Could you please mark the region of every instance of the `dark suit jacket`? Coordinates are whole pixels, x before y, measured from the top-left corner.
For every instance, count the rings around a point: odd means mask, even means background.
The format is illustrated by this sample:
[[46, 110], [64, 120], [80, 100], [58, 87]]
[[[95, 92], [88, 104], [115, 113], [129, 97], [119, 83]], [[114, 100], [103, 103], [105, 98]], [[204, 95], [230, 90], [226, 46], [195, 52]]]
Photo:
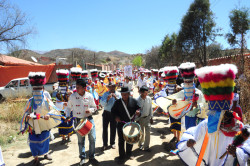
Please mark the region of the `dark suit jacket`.
[[[119, 117], [121, 121], [130, 122], [130, 118], [129, 118], [125, 109], [122, 103], [122, 98], [117, 100], [116, 100], [111, 110], [111, 112], [114, 117]], [[135, 114], [136, 110], [138, 110], [140, 108], [137, 103], [137, 100], [131, 97], [129, 97], [129, 99], [127, 107], [129, 113], [132, 118]]]

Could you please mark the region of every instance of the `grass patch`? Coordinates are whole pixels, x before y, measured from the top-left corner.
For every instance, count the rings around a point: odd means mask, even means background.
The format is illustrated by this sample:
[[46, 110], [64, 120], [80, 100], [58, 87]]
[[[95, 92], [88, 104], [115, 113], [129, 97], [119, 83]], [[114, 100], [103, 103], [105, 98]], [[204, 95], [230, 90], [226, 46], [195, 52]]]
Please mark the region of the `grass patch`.
[[10, 101], [5, 101], [0, 104], [0, 145], [3, 146], [10, 144], [14, 142], [19, 139], [17, 133], [19, 132], [20, 122], [24, 112], [24, 108], [26, 103], [26, 101], [12, 101], [8, 100]]

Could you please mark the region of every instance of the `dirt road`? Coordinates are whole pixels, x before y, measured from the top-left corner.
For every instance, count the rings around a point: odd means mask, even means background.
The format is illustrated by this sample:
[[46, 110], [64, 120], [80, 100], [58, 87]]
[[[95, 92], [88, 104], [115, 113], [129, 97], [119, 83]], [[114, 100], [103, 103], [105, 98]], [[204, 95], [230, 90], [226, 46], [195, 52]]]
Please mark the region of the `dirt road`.
[[[136, 143], [133, 147], [133, 154], [136, 158], [133, 160], [127, 160], [125, 165], [142, 166], [161, 166], [165, 165], [172, 166], [178, 166], [183, 165], [179, 158], [169, 153], [170, 147], [174, 145], [167, 143], [172, 139], [173, 135], [169, 129], [168, 119], [164, 115], [154, 114], [154, 123], [151, 130], [151, 138], [150, 147], [152, 151], [148, 152], [140, 151]], [[77, 166], [80, 161], [78, 157], [79, 156], [77, 140], [76, 133], [71, 138], [71, 142], [65, 145], [61, 145], [61, 139], [58, 135], [57, 128], [52, 130], [56, 137], [53, 141], [50, 142], [50, 153], [53, 159], [52, 161], [44, 160], [41, 161], [41, 165], [52, 166]], [[30, 151], [29, 147], [25, 141], [21, 141], [3, 150], [3, 154], [4, 160], [7, 166], [30, 166], [32, 162], [33, 158]], [[101, 149], [103, 145], [102, 140], [102, 110], [96, 115], [94, 115], [94, 119], [96, 127], [96, 158], [100, 163], [101, 166], [114, 166], [119, 165], [115, 162], [115, 158], [118, 157], [118, 146], [117, 135], [116, 138], [116, 149], [109, 149], [103, 152]], [[88, 139], [86, 139], [86, 149], [88, 154], [89, 144]], [[134, 97], [138, 98], [138, 93], [136, 88], [134, 91]], [[90, 165], [89, 163], [85, 165]], [[88, 162], [88, 159], [86, 161]]]

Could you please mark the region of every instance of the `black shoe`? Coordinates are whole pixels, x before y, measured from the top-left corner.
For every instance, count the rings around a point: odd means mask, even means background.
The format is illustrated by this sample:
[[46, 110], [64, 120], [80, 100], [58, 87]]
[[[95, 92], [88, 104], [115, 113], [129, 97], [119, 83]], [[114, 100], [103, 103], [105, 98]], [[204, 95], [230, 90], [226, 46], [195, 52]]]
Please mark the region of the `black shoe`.
[[177, 141], [177, 137], [173, 137], [170, 141], [171, 142], [176, 142]]
[[108, 146], [103, 146], [102, 149], [102, 151], [104, 151], [108, 149]]
[[149, 149], [147, 149], [143, 151], [149, 152], [153, 151], [152, 150], [148, 148]]
[[63, 139], [61, 143], [61, 145], [67, 144], [66, 143], [66, 139]]
[[89, 158], [89, 162], [93, 165], [99, 165], [99, 162], [94, 158], [90, 159]]
[[71, 139], [69, 138], [68, 137], [67, 142], [71, 142]]
[[117, 161], [118, 162], [116, 163], [120, 165], [125, 163], [125, 157], [118, 157]]
[[128, 154], [127, 153], [126, 158], [130, 160], [134, 160], [134, 158], [136, 157], [132, 156], [132, 154]]

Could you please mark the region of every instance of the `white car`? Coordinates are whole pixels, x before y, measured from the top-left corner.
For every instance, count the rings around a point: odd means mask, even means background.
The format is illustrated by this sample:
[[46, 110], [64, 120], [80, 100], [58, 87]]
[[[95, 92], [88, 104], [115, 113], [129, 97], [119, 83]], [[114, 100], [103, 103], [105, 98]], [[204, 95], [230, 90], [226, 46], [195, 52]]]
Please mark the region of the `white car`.
[[[19, 78], [11, 80], [6, 86], [2, 87], [0, 87], [0, 101], [5, 98], [5, 99], [9, 98], [11, 99], [19, 97], [23, 97], [26, 98], [32, 96], [32, 87], [30, 84], [29, 78], [27, 77], [23, 77], [25, 78]], [[44, 89], [47, 91], [51, 94], [53, 91], [55, 85], [53, 82], [52, 84], [48, 84], [44, 85]]]

